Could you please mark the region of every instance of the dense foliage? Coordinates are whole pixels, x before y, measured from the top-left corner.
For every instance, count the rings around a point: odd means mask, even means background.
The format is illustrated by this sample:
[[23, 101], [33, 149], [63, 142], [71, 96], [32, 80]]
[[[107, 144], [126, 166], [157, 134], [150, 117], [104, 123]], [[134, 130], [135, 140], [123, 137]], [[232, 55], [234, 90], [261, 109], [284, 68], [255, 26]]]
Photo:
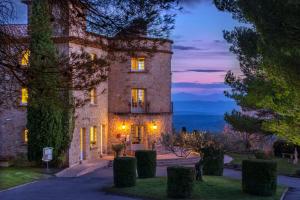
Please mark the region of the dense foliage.
[[297, 151], [300, 152], [300, 146], [297, 146], [293, 144], [282, 140], [280, 140], [276, 141], [273, 145], [274, 155], [277, 157], [282, 157], [283, 155], [283, 153], [292, 154], [296, 153], [295, 152], [295, 148], [297, 148]]
[[35, 0], [32, 6], [32, 15], [30, 21], [30, 33], [31, 37], [30, 42], [30, 66], [28, 69], [28, 74], [32, 77], [28, 84], [30, 85], [27, 118], [27, 127], [29, 131], [28, 150], [28, 158], [32, 161], [41, 161], [42, 153], [43, 148], [49, 146], [54, 148], [54, 159], [57, 159], [64, 151], [68, 147], [70, 139], [69, 134], [70, 119], [68, 111], [64, 104], [66, 96], [62, 94], [60, 90], [61, 78], [57, 75], [59, 70], [58, 67], [58, 61], [55, 47], [51, 38], [52, 33], [47, 1]]
[[173, 167], [168, 167], [167, 170], [167, 194], [169, 198], [190, 198], [192, 194], [193, 190], [194, 181], [195, 175], [194, 168], [190, 167], [175, 166]]
[[276, 193], [277, 185], [277, 166], [276, 162], [271, 161], [257, 160], [244, 160], [242, 163], [242, 188], [244, 192], [251, 194], [262, 196], [271, 196], [275, 194]]
[[137, 160], [137, 169], [138, 177], [141, 178], [152, 178], [156, 176], [156, 151], [146, 150], [139, 150], [135, 152], [135, 156]]
[[203, 171], [204, 175], [208, 175], [221, 176], [223, 175], [224, 163], [224, 153], [223, 149], [219, 148], [215, 148], [214, 146], [209, 146], [202, 149], [203, 157], [203, 164], [204, 162]]
[[[299, 77], [300, 71], [300, 42], [299, 38], [300, 32], [300, 2], [296, 0], [285, 1], [279, 0], [253, 0], [249, 1], [241, 0], [215, 0], [215, 4], [220, 10], [230, 12], [234, 18], [248, 25], [243, 27], [237, 27], [231, 32], [225, 31], [224, 34], [226, 40], [232, 45], [230, 49], [239, 58], [242, 76], [238, 76], [229, 71], [226, 77], [226, 83], [232, 88], [231, 92], [225, 94], [235, 100], [243, 108], [243, 112], [237, 115], [237, 113], [227, 114], [226, 118], [235, 129], [245, 131], [253, 131], [265, 133], [274, 133], [296, 144], [300, 144], [300, 81]], [[245, 126], [240, 128], [240, 124], [241, 120], [246, 121]], [[253, 118], [249, 120], [249, 116]], [[244, 116], [248, 117], [243, 119]]]
[[130, 187], [135, 186], [136, 182], [136, 158], [130, 157], [117, 157], [119, 158], [115, 158], [113, 162], [113, 169], [114, 183], [115, 187]]

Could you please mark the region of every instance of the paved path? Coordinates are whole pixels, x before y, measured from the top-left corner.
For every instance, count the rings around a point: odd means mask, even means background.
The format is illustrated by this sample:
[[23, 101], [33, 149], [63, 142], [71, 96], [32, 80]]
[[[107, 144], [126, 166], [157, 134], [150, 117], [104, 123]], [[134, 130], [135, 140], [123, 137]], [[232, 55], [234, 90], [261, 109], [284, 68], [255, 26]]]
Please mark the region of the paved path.
[[52, 178], [45, 180], [40, 181], [30, 184], [14, 189], [2, 192], [0, 192], [0, 199], [3, 200], [133, 200], [132, 198], [122, 197], [120, 196], [108, 195], [101, 191], [101, 188], [111, 183], [111, 179], [94, 177], [86, 177], [66, 178], [61, 178]]

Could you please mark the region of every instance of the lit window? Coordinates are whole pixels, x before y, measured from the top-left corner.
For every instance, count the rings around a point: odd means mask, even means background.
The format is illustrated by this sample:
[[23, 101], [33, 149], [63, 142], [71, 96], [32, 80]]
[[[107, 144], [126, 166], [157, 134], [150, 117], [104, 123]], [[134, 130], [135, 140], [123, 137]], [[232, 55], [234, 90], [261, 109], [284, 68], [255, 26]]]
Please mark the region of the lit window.
[[95, 69], [96, 65], [93, 63], [95, 60], [96, 58], [97, 60], [97, 55], [93, 53], [92, 54], [91, 52], [90, 57], [91, 60], [93, 64], [92, 65], [92, 69]]
[[143, 58], [131, 58], [131, 71], [144, 71], [145, 69], [145, 59]]
[[29, 50], [25, 50], [27, 51], [23, 51], [21, 61], [21, 65], [23, 66], [27, 66], [29, 64], [29, 60], [30, 52]]
[[94, 88], [90, 90], [90, 103], [92, 104], [96, 104], [96, 89]]
[[132, 108], [144, 108], [145, 102], [145, 89], [132, 89], [131, 93], [132, 99]]
[[97, 127], [96, 126], [92, 126], [91, 128], [90, 126], [90, 145], [95, 145], [97, 141]]
[[24, 87], [21, 89], [21, 104], [23, 105], [27, 105], [28, 101], [28, 89]]
[[97, 57], [96, 54], [92, 53], [90, 54], [90, 58], [93, 62]]
[[24, 129], [24, 143], [26, 143], [27, 145], [28, 141], [28, 131], [29, 133], [28, 129]]

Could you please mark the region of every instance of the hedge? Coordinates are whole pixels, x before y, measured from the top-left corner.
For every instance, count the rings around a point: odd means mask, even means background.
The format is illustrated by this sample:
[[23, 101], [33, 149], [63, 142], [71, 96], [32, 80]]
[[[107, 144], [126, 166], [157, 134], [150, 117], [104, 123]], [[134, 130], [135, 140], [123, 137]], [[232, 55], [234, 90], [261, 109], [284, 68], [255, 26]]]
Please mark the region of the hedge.
[[203, 159], [204, 166], [203, 167], [203, 174], [206, 175], [222, 176], [223, 175], [224, 163], [224, 153], [223, 149], [215, 148], [211, 146], [212, 147], [207, 147], [202, 149], [202, 153], [204, 154]]
[[276, 193], [277, 183], [277, 163], [273, 161], [263, 160], [244, 160], [242, 163], [242, 186], [243, 192], [255, 195], [264, 196], [271, 196], [275, 194]]
[[136, 182], [136, 158], [132, 157], [117, 157], [119, 158], [115, 158], [113, 164], [113, 169], [114, 183], [115, 187], [120, 187], [118, 188], [125, 187], [130, 187], [135, 186]]
[[195, 172], [193, 167], [172, 166], [167, 168], [167, 196], [171, 198], [187, 198], [191, 197], [193, 189], [193, 184], [195, 176]]
[[151, 178], [155, 177], [156, 173], [156, 151], [146, 150], [139, 150], [135, 152], [135, 156], [137, 160], [137, 169], [138, 177], [141, 178]]

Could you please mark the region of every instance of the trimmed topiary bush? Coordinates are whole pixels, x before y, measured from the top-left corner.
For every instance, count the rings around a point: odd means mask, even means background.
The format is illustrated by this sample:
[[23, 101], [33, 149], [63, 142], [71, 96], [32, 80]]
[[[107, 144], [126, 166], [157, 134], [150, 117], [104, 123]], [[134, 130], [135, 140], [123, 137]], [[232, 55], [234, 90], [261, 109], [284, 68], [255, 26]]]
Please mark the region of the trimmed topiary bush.
[[255, 158], [258, 159], [262, 159], [266, 160], [271, 159], [271, 156], [266, 153], [266, 152], [259, 150], [258, 150], [254, 152]]
[[202, 149], [202, 153], [204, 154], [203, 159], [204, 164], [203, 169], [203, 174], [206, 175], [221, 176], [223, 175], [224, 163], [224, 150], [221, 148], [216, 148], [212, 146], [210, 146]]
[[139, 150], [135, 152], [135, 156], [137, 160], [137, 169], [138, 177], [141, 178], [151, 178], [155, 177], [156, 173], [156, 151], [146, 150]]
[[276, 193], [277, 183], [277, 163], [273, 161], [261, 160], [244, 160], [242, 163], [242, 186], [243, 192], [255, 195], [264, 196], [271, 196], [275, 194]]
[[193, 189], [194, 180], [195, 176], [195, 172], [193, 167], [172, 166], [167, 168], [167, 196], [171, 198], [187, 198], [191, 197]]
[[113, 164], [113, 169], [114, 183], [115, 187], [120, 187], [118, 188], [125, 187], [130, 187], [135, 186], [136, 182], [136, 158], [132, 157], [117, 157], [119, 158], [115, 158]]

